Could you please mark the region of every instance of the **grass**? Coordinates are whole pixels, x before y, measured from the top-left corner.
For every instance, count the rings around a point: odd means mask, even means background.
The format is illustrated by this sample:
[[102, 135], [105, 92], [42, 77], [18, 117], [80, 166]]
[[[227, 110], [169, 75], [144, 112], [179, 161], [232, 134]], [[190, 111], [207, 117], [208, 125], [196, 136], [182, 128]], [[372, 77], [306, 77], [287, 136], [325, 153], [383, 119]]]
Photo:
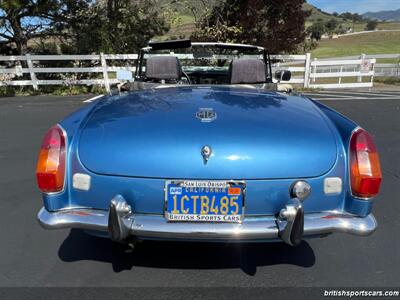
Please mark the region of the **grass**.
[[[400, 30], [400, 22], [379, 22], [377, 26], [377, 29], [380, 30]], [[366, 22], [356, 22], [354, 25], [354, 32], [358, 32], [367, 30], [365, 28], [367, 24]], [[350, 28], [353, 29], [353, 23], [349, 21], [346, 21], [339, 23], [346, 28]]]
[[400, 22], [380, 22], [377, 27], [378, 29], [395, 30], [400, 30]]
[[[311, 84], [338, 84], [339, 82], [339, 77], [334, 77], [332, 78], [317, 78], [315, 82], [314, 83], [311, 79]], [[342, 83], [357, 83], [358, 78], [356, 77], [342, 77], [341, 82]], [[371, 77], [367, 76], [363, 76], [361, 82], [369, 82], [371, 81]]]
[[346, 36], [335, 39], [329, 39], [321, 40], [317, 48], [312, 51], [312, 56], [320, 58], [329, 57], [335, 57], [359, 55], [363, 53], [368, 54], [383, 54], [400, 53], [400, 32], [373, 32], [358, 35]]
[[374, 80], [374, 82], [381, 83], [388, 85], [395, 85], [400, 86], [400, 78], [398, 77], [375, 77]]
[[349, 21], [345, 21], [341, 23], [343, 27], [353, 29], [353, 32], [356, 32], [365, 31], [365, 28], [367, 23], [363, 22], [355, 22], [353, 25], [353, 22]]

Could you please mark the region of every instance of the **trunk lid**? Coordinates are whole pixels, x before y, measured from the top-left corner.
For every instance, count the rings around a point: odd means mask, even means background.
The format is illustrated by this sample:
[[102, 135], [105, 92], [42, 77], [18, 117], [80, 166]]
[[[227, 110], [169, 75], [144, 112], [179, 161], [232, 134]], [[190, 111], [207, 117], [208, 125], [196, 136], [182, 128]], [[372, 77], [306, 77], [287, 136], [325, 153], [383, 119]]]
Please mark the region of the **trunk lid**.
[[[262, 90], [227, 87], [172, 87], [135, 92], [107, 98], [96, 106], [81, 133], [78, 149], [80, 159], [86, 168], [95, 173], [110, 175], [161, 178], [200, 179], [276, 179], [320, 176], [330, 170], [336, 161], [337, 148], [334, 136], [321, 112], [312, 102], [306, 99]], [[216, 119], [211, 122], [203, 122], [195, 116], [201, 109], [212, 110], [216, 115]], [[200, 151], [204, 145], [210, 146], [213, 152], [206, 164]]]

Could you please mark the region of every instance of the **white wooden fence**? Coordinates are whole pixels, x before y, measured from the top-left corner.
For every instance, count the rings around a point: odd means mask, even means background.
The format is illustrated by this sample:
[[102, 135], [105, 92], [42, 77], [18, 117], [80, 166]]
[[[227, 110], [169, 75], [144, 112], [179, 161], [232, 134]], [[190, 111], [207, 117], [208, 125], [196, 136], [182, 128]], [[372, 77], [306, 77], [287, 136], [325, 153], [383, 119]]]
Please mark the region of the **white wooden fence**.
[[[307, 87], [314, 88], [328, 89], [331, 88], [352, 88], [373, 87], [374, 67], [377, 59], [370, 59], [368, 60], [363, 57], [361, 59], [355, 60], [329, 60], [319, 61], [315, 58], [311, 63], [311, 69], [312, 69], [309, 80], [310, 80]], [[340, 66], [339, 72], [318, 72], [318, 67], [324, 67], [326, 66]], [[331, 79], [333, 78], [338, 78], [336, 83], [316, 83], [317, 79]], [[346, 66], [356, 66], [360, 69], [356, 71], [345, 71], [344, 68]], [[342, 82], [342, 78], [354, 78], [353, 82]], [[367, 82], [363, 81], [363, 77], [367, 77]]]
[[[366, 59], [388, 59], [392, 61], [391, 63], [379, 63], [377, 62], [374, 66], [374, 77], [400, 77], [400, 53], [394, 53], [392, 54], [372, 54], [363, 56]], [[345, 56], [347, 57], [325, 58], [320, 60], [356, 60], [360, 58], [359, 56]], [[324, 72], [339, 72], [340, 67], [336, 66], [327, 66], [324, 68]], [[358, 70], [360, 66], [354, 65], [345, 65], [343, 70], [353, 72]]]
[[[319, 60], [315, 58], [311, 61], [311, 56], [308, 52], [306, 55], [272, 56], [272, 58], [282, 60], [282, 63], [276, 63], [274, 67], [276, 69], [285, 69], [291, 71], [292, 73], [301, 72], [301, 77], [293, 76], [289, 83], [302, 83], [304, 88], [318, 88], [322, 89], [353, 88], [372, 87], [375, 70], [376, 59], [368, 59], [365, 55], [361, 55], [359, 58], [353, 59], [341, 59]], [[332, 73], [332, 68], [336, 70]], [[346, 68], [350, 66], [353, 69]], [[366, 77], [367, 81], [362, 79]]]
[[[109, 79], [109, 73], [121, 70], [136, 71], [136, 66], [115, 66], [111, 65], [106, 61], [121, 60], [132, 60], [137, 59], [137, 54], [105, 54], [101, 53], [98, 55], [33, 55], [27, 54], [24, 56], [0, 56], [0, 62], [13, 62], [11, 61], [21, 62], [26, 61], [27, 68], [23, 68], [20, 63], [11, 68], [0, 68], [0, 74], [13, 74], [12, 79], [15, 79], [15, 75], [22, 76], [25, 72], [30, 74], [30, 80], [7, 80], [7, 78], [0, 80], [0, 86], [20, 86], [31, 85], [36, 91], [39, 85], [103, 85], [108, 93], [110, 91], [110, 85], [118, 83], [118, 79]], [[38, 80], [36, 74], [40, 73], [102, 73], [102, 78], [96, 79], [74, 79], [70, 77], [62, 80], [58, 79], [48, 80]], [[34, 67], [34, 61], [91, 61], [92, 64], [100, 66], [86, 67]]]
[[274, 62], [275, 60], [279, 61], [273, 64], [273, 70], [275, 71], [281, 69], [288, 70], [292, 72], [292, 77], [289, 83], [301, 84], [305, 87], [308, 87], [308, 80], [310, 73], [311, 55], [312, 54], [308, 53], [304, 55], [272, 55], [271, 58]]
[[[119, 70], [127, 70], [133, 72], [137, 69], [132, 61], [137, 59], [137, 54], [105, 54], [101, 53], [97, 55], [32, 55], [28, 54], [23, 56], [0, 56], [0, 86], [31, 86], [36, 90], [41, 85], [103, 85], [108, 93], [111, 85], [119, 82], [116, 76], [109, 76]], [[271, 55], [274, 62], [273, 70], [283, 69], [290, 70], [293, 74], [289, 83], [299, 84], [306, 88], [339, 88], [372, 87], [375, 70], [376, 59], [364, 56], [354, 59], [335, 59], [325, 60], [311, 59], [311, 54], [301, 55]], [[68, 61], [73, 62], [72, 67], [51, 67], [40, 65], [40, 63], [49, 61]], [[43, 73], [62, 74], [62, 79], [37, 79]], [[100, 75], [90, 78], [84, 78], [73, 75], [77, 73], [81, 74], [88, 73], [97, 73]], [[327, 67], [335, 67], [336, 71], [326, 71]], [[83, 61], [92, 66], [80, 66]], [[24, 75], [29, 73], [29, 79]], [[23, 79], [17, 80], [22, 75]], [[349, 82], [350, 78], [355, 82]], [[366, 76], [367, 80], [363, 80]]]

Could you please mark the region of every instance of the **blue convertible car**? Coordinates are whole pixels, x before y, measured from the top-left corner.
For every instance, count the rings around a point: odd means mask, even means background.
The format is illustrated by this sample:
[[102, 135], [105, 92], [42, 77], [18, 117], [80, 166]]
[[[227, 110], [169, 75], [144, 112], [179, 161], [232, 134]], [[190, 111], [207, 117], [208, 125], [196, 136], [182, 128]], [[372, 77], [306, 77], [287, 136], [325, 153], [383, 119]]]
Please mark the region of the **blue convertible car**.
[[123, 85], [119, 93], [101, 98], [69, 116], [48, 131], [41, 146], [36, 175], [39, 188], [43, 194], [44, 206], [38, 214], [39, 223], [46, 229], [77, 228], [108, 237], [114, 241], [131, 243], [140, 240], [222, 241], [226, 242], [283, 241], [291, 245], [298, 245], [303, 238], [321, 236], [336, 232], [342, 232], [362, 236], [370, 235], [378, 225], [371, 211], [374, 197], [378, 194], [382, 178], [377, 150], [370, 134], [353, 122], [329, 108], [306, 97], [277, 91], [276, 82], [289, 80], [291, 75], [289, 71], [277, 71], [273, 76], [270, 57], [264, 48], [247, 45], [215, 43], [192, 43], [188, 40], [164, 42], [154, 42], [140, 51], [134, 80]]

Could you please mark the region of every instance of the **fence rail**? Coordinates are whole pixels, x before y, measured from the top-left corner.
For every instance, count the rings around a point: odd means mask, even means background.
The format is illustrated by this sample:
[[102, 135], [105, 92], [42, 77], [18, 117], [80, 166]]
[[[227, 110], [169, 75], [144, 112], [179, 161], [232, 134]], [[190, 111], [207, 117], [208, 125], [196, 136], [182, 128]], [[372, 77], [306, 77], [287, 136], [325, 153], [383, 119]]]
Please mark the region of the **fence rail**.
[[[0, 56], [0, 62], [19, 62], [19, 64], [11, 68], [0, 68], [0, 74], [10, 74], [16, 76], [21, 76], [24, 74], [30, 74], [30, 80], [8, 80], [3, 78], [0, 82], [0, 86], [20, 86], [31, 85], [36, 91], [39, 85], [91, 85], [95, 84], [104, 86], [107, 92], [110, 92], [110, 85], [120, 82], [116, 79], [109, 79], [109, 72], [116, 72], [120, 70], [126, 70], [134, 72], [137, 68], [133, 66], [114, 66], [107, 64], [107, 60], [133, 60], [137, 59], [137, 54], [107, 54], [101, 53], [98, 55], [93, 54], [91, 55], [32, 55], [28, 54], [23, 56]], [[37, 79], [36, 75], [42, 73], [103, 73], [102, 79], [75, 79], [71, 78], [61, 79], [49, 79], [43, 80]], [[89, 67], [35, 67], [33, 63], [37, 61], [90, 61], [94, 64], [99, 64], [99, 66]], [[20, 62], [26, 62], [27, 67], [23, 69]]]
[[[350, 60], [327, 60], [319, 61], [315, 58], [311, 63], [312, 72], [309, 79], [308, 87], [313, 88], [320, 88], [325, 89], [334, 88], [348, 88], [357, 87], [355, 88], [369, 87], [373, 87], [373, 80], [375, 73], [375, 69], [376, 59], [366, 59], [363, 54], [360, 59]], [[328, 66], [339, 66], [339, 72], [325, 72], [317, 69], [320, 67], [324, 68]], [[331, 82], [327, 83], [326, 82], [316, 83], [317, 79], [331, 79], [334, 78], [338, 78], [336, 83]], [[342, 78], [355, 78], [357, 82], [342, 82]], [[354, 66], [359, 70], [350, 71], [345, 69], [346, 66]], [[368, 82], [363, 82], [363, 77], [367, 77]]]
[[307, 87], [308, 78], [310, 73], [311, 55], [312, 54], [308, 53], [304, 55], [271, 55], [271, 59], [274, 61], [279, 61], [272, 65], [274, 71], [281, 69], [290, 70], [293, 74], [291, 80], [287, 83], [301, 84], [305, 87]]
[[[110, 92], [110, 85], [119, 83], [118, 79], [110, 75], [121, 70], [125, 70], [133, 72], [136, 70], [135, 63], [127, 63], [137, 59], [137, 54], [107, 54], [102, 53], [86, 55], [42, 55], [0, 56], [0, 86], [32, 86], [37, 89], [42, 85], [101, 85], [105, 87], [106, 91]], [[299, 84], [306, 88], [337, 88], [360, 87], [373, 87], [373, 76], [384, 76], [384, 69], [391, 70], [390, 74], [399, 76], [399, 64], [376, 64], [376, 58], [400, 58], [400, 54], [378, 54], [373, 57], [369, 55], [362, 55], [358, 57], [348, 57], [337, 59], [311, 59], [311, 53], [301, 55], [270, 55], [273, 62], [273, 71], [284, 69], [292, 71], [292, 79], [287, 83]], [[73, 62], [71, 66], [46, 66], [51, 61], [58, 62], [62, 61]], [[181, 60], [197, 58], [190, 54], [177, 54]], [[48, 78], [42, 79], [42, 74], [58, 74], [57, 78]], [[222, 55], [214, 55], [203, 59], [221, 59]], [[83, 77], [85, 73], [95, 75]], [[81, 74], [74, 78], [74, 74]], [[334, 78], [337, 78], [336, 82], [332, 82]], [[368, 78], [367, 83], [363, 78]], [[348, 81], [355, 78], [354, 82]], [[23, 77], [19, 81], [17, 77]]]

